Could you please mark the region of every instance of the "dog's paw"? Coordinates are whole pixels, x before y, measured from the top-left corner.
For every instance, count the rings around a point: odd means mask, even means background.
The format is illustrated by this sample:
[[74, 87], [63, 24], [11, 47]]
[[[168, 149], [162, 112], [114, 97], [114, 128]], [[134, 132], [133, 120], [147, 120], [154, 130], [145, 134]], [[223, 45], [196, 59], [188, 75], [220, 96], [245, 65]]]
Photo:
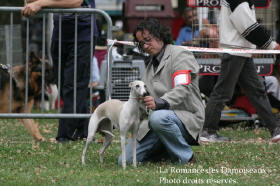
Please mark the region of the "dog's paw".
[[52, 143], [56, 143], [56, 138], [50, 138], [48, 141]]
[[39, 138], [34, 139], [39, 142], [45, 142], [47, 140], [43, 137]]
[[104, 162], [104, 160], [102, 156], [99, 156], [100, 163], [103, 164]]

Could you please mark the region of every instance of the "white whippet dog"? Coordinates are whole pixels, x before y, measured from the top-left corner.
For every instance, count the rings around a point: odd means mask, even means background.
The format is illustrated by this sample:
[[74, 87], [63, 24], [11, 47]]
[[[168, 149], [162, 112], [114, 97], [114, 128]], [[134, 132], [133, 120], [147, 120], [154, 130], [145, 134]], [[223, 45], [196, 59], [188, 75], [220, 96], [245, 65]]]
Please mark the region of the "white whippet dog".
[[100, 149], [99, 154], [100, 162], [103, 163], [103, 154], [106, 149], [111, 143], [114, 136], [112, 132], [114, 127], [120, 130], [121, 145], [122, 153], [122, 166], [125, 170], [126, 166], [126, 147], [125, 149], [126, 141], [126, 136], [129, 130], [131, 131], [132, 135], [132, 141], [133, 163], [134, 168], [137, 166], [136, 157], [136, 138], [139, 127], [140, 119], [140, 107], [144, 108], [139, 98], [148, 95], [148, 91], [144, 82], [138, 80], [133, 82], [128, 85], [131, 89], [128, 101], [124, 102], [115, 99], [109, 100], [103, 103], [97, 107], [90, 119], [88, 129], [88, 135], [85, 148], [83, 150], [82, 159], [82, 163], [85, 164], [85, 158], [87, 150], [95, 135], [97, 131], [104, 135], [105, 137], [102, 148]]

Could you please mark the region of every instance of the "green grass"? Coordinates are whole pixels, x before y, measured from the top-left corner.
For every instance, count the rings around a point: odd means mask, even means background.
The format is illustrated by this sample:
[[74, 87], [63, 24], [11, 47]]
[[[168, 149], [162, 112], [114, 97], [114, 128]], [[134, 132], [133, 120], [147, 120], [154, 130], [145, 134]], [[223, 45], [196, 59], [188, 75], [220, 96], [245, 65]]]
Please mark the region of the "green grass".
[[270, 136], [268, 131], [262, 128], [258, 131], [248, 128], [242, 124], [236, 124], [232, 127], [224, 128], [220, 130], [220, 134], [232, 137], [234, 141], [230, 143], [212, 144], [197, 146], [193, 147], [196, 157], [197, 163], [193, 164], [180, 165], [169, 162], [141, 164], [135, 169], [130, 164], [125, 171], [116, 163], [121, 150], [118, 136], [105, 153], [103, 166], [98, 162], [98, 150], [102, 144], [100, 143], [92, 143], [88, 152], [85, 166], [81, 166], [81, 154], [86, 141], [73, 142], [64, 144], [59, 144], [53, 141], [57, 131], [57, 126], [58, 120], [52, 119], [41, 119], [36, 120], [40, 126], [40, 130], [48, 142], [35, 142], [20, 122], [14, 119], [0, 119], [0, 185], [92, 185], [163, 185], [169, 183], [180, 183], [176, 185], [193, 185], [197, 183], [204, 185], [279, 185], [280, 175], [280, 144], [273, 144], [269, 142]]

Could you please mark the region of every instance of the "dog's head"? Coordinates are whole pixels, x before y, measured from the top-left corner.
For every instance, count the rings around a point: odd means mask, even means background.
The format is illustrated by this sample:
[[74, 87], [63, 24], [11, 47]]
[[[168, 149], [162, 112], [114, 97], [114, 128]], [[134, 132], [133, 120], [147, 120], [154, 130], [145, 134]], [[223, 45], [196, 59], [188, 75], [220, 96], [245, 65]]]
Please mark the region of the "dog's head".
[[138, 80], [131, 82], [129, 85], [129, 86], [131, 89], [131, 94], [132, 94], [136, 97], [144, 97], [149, 95], [149, 93], [146, 86], [144, 82], [139, 80]]
[[[54, 83], [54, 79], [52, 67], [48, 62], [46, 59], [44, 65], [40, 57], [38, 57], [32, 52], [30, 53], [29, 62], [29, 71], [30, 85], [32, 88], [36, 93], [40, 93], [42, 88], [42, 78], [44, 74], [45, 86], [49, 86], [50, 84]], [[45, 66], [43, 70], [43, 65]]]

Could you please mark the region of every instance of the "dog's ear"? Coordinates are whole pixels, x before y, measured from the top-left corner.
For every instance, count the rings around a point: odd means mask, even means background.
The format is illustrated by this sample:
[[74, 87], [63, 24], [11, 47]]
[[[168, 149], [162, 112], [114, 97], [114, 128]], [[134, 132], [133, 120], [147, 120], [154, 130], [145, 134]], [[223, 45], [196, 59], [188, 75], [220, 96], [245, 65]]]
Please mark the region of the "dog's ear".
[[133, 87], [134, 82], [130, 82], [129, 85], [130, 88]]

